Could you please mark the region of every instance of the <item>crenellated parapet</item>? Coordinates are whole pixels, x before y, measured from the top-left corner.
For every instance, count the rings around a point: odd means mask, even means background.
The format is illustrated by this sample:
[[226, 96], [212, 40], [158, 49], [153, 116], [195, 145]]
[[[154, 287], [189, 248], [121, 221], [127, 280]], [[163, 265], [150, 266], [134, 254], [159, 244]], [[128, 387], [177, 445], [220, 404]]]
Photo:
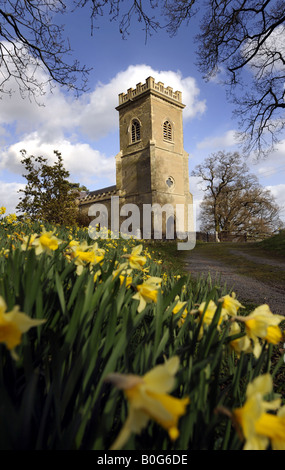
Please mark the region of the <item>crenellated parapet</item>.
[[158, 82], [156, 83], [154, 77], [148, 77], [145, 83], [138, 83], [135, 88], [129, 88], [126, 93], [119, 93], [119, 106], [123, 105], [129, 101], [131, 101], [139, 97], [143, 94], [149, 91], [161, 95], [166, 98], [170, 100], [178, 103], [182, 106], [182, 91], [173, 91], [173, 88], [169, 86], [165, 87], [163, 82]]

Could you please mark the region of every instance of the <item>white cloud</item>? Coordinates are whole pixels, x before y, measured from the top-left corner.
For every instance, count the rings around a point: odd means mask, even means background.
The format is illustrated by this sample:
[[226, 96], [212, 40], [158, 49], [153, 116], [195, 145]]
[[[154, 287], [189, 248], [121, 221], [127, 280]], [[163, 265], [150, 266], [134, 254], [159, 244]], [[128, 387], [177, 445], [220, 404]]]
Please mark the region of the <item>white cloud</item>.
[[274, 177], [278, 179], [283, 178], [284, 180], [285, 164], [285, 140], [281, 140], [276, 146], [275, 150], [270, 153], [266, 158], [257, 161], [254, 155], [249, 157], [248, 162], [251, 166], [252, 170], [256, 172], [257, 175], [261, 180], [268, 181], [268, 179]]
[[277, 167], [276, 167], [272, 165], [267, 165], [269, 166], [263, 165], [265, 166], [262, 166], [257, 169], [257, 173], [259, 177], [263, 178], [270, 177], [274, 175], [275, 175], [278, 170]]
[[6, 215], [10, 213], [15, 213], [16, 211], [16, 205], [18, 204], [20, 195], [18, 192], [19, 190], [24, 188], [25, 185], [20, 183], [14, 182], [10, 182], [0, 181], [0, 206], [4, 206], [6, 209]]
[[277, 203], [281, 209], [282, 211], [282, 218], [285, 222], [285, 184], [278, 184], [276, 185], [272, 185], [266, 186], [266, 189], [270, 190], [273, 195], [274, 196]]
[[182, 92], [182, 98], [186, 107], [184, 111], [184, 119], [192, 118], [205, 112], [206, 105], [204, 100], [199, 100], [199, 89], [194, 78], [190, 77], [183, 78], [180, 72], [168, 71], [157, 71], [147, 65], [131, 65], [126, 70], [119, 72], [108, 84], [99, 83], [93, 92], [88, 96], [88, 102], [82, 103], [82, 113], [80, 119], [80, 128], [91, 138], [96, 139], [105, 135], [111, 130], [118, 126], [118, 114], [115, 108], [118, 104], [118, 97], [119, 93], [126, 93], [129, 87], [135, 88], [137, 83], [144, 83], [146, 78], [152, 76], [156, 82], [162, 82], [167, 86], [171, 86], [176, 91], [178, 90]]
[[148, 76], [153, 76], [156, 81], [163, 81], [166, 85], [182, 92], [185, 105], [184, 118], [191, 118], [204, 112], [206, 107], [205, 101], [199, 99], [199, 89], [194, 78], [190, 77], [183, 78], [180, 72], [166, 71], [157, 71], [146, 65], [131, 65], [125, 70], [120, 72], [106, 84], [99, 82], [92, 92], [86, 94], [79, 99], [73, 99], [62, 93], [58, 87], [54, 88], [53, 93], [48, 93], [40, 99], [42, 106], [37, 105], [34, 101], [20, 98], [16, 91], [11, 97], [3, 95], [1, 102], [0, 124], [4, 125], [15, 123], [17, 133], [32, 132], [36, 130], [44, 140], [57, 138], [65, 132], [80, 131], [95, 141], [105, 136], [118, 126], [118, 114], [115, 108], [118, 104], [118, 93], [126, 92], [128, 88], [135, 87], [138, 82], [144, 82]]
[[3, 152], [2, 157], [1, 165], [3, 169], [9, 169], [12, 173], [22, 174], [24, 169], [21, 163], [22, 156], [20, 152], [21, 148], [27, 150], [28, 155], [41, 155], [48, 158], [51, 164], [57, 159], [54, 154], [54, 150], [59, 151], [62, 155], [65, 167], [70, 173], [71, 177], [74, 182], [79, 182], [87, 186], [99, 184], [102, 179], [110, 180], [110, 184], [114, 184], [115, 178], [115, 157], [108, 157], [84, 143], [77, 143], [73, 144], [69, 141], [65, 139], [60, 139], [51, 143], [43, 142], [36, 133], [27, 136], [20, 142], [11, 145], [7, 151]]
[[[138, 82], [144, 82], [148, 76], [153, 76], [155, 80], [182, 92], [183, 96], [183, 101], [186, 105], [183, 116], [187, 119], [202, 114], [205, 110], [205, 101], [199, 99], [199, 90], [194, 78], [190, 77], [183, 78], [181, 72], [167, 71], [157, 71], [146, 65], [131, 65], [125, 70], [120, 72], [107, 83], [98, 83], [92, 92], [86, 94], [79, 99], [73, 99], [64, 93], [56, 86], [53, 91], [40, 98], [45, 106], [39, 106], [33, 101], [25, 100], [20, 97], [16, 90], [16, 84], [10, 83], [14, 91], [11, 97], [4, 95], [1, 100], [0, 121], [2, 151], [0, 151], [0, 167], [16, 174], [22, 174], [20, 149], [26, 149], [28, 154], [41, 154], [45, 156], [52, 155], [53, 150], [59, 150], [65, 159], [66, 167], [83, 184], [89, 183], [93, 187], [103, 177], [115, 180], [115, 161], [114, 156], [108, 157], [94, 148], [97, 144], [82, 143], [86, 140], [95, 142], [105, 137], [119, 127], [118, 113], [115, 108], [118, 104], [118, 93], [126, 92], [128, 88], [135, 87]], [[118, 153], [119, 148], [113, 152]], [[39, 77], [44, 81], [44, 77]]]
[[[262, 35], [261, 38], [248, 40], [242, 52], [245, 58], [249, 58], [254, 54], [255, 54], [249, 63], [249, 66], [254, 75], [261, 76], [267, 73], [270, 74], [280, 71], [284, 71], [285, 41], [285, 26], [281, 24], [274, 30], [271, 33], [260, 46]], [[259, 70], [261, 66], [263, 70]], [[264, 34], [267, 35], [268, 31]]]
[[209, 137], [197, 144], [197, 148], [200, 149], [208, 148], [213, 150], [219, 149], [221, 150], [225, 148], [232, 147], [236, 146], [238, 143], [235, 130], [230, 130], [225, 133], [225, 134], [221, 136], [217, 136]]
[[144, 80], [152, 75], [156, 82], [162, 82], [167, 86], [171, 86], [175, 91], [178, 90], [182, 92], [183, 101], [186, 106], [184, 113], [185, 119], [194, 117], [203, 113], [206, 108], [205, 100], [199, 100], [199, 95], [200, 91], [193, 77], [189, 77], [183, 78], [180, 72], [168, 71], [158, 71], [147, 65], [131, 65], [125, 70], [120, 72], [106, 84], [99, 82], [96, 86], [93, 91], [86, 95], [77, 102], [77, 107], [72, 114], [76, 120], [76, 124], [83, 134], [94, 140], [100, 139], [118, 127], [118, 114], [115, 108], [118, 104], [118, 97], [119, 93], [126, 92], [128, 88], [135, 87], [137, 83], [146, 81]]
[[51, 141], [64, 134], [67, 130], [76, 128], [78, 124], [79, 110], [79, 102], [75, 100], [70, 100], [56, 88], [53, 93], [48, 94], [40, 105], [33, 101], [27, 99], [23, 99], [17, 94], [10, 96], [12, 97], [5, 96], [1, 98], [0, 124], [9, 131], [9, 125], [13, 125], [13, 133], [19, 136], [36, 131], [41, 135], [42, 139]]

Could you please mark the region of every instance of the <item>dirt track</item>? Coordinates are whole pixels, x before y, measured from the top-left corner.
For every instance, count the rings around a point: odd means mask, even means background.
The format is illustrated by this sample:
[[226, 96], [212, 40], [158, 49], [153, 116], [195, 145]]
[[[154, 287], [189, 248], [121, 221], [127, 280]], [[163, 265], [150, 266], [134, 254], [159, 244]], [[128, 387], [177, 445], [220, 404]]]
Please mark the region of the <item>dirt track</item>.
[[[285, 315], [285, 287], [284, 283], [265, 283], [246, 276], [237, 274], [233, 266], [229, 266], [219, 261], [205, 257], [201, 252], [194, 249], [185, 257], [185, 268], [195, 277], [203, 275], [206, 276], [210, 274], [212, 279], [219, 279], [221, 286], [225, 284], [229, 290], [233, 289], [240, 301], [256, 304], [268, 303], [273, 313]], [[285, 262], [262, 258], [262, 264], [269, 264], [273, 270], [276, 266], [279, 270], [285, 271]], [[256, 263], [260, 263], [260, 259], [246, 253], [242, 253], [239, 249], [238, 254]]]

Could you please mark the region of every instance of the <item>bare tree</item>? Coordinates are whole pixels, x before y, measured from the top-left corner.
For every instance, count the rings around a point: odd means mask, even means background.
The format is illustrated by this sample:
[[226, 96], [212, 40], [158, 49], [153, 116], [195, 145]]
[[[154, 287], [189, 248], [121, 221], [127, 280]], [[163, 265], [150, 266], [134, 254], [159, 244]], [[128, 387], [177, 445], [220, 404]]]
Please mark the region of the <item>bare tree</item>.
[[70, 64], [68, 57], [71, 50], [68, 40], [63, 37], [63, 27], [55, 23], [54, 16], [66, 13], [66, 4], [60, 0], [45, 0], [41, 1], [21, 0], [0, 0], [0, 93], [11, 93], [13, 89], [11, 82], [15, 80], [23, 97], [35, 97], [46, 92], [46, 84], [55, 82], [77, 92], [85, 91], [88, 72], [85, 66], [81, 67], [77, 60]]
[[125, 39], [129, 33], [132, 20], [137, 21], [142, 24], [142, 28], [145, 32], [146, 39], [154, 32], [161, 28], [162, 26], [160, 22], [153, 14], [154, 10], [157, 10], [158, 6], [165, 2], [157, 0], [133, 0], [126, 2], [123, 0], [73, 0], [76, 8], [90, 7], [91, 11], [91, 27], [93, 32], [93, 30], [96, 20], [102, 16], [108, 15], [111, 21], [118, 21], [120, 34]]
[[221, 151], [205, 159], [203, 163], [199, 165], [193, 170], [192, 175], [198, 177], [203, 184], [203, 188], [205, 195], [201, 205], [200, 219], [202, 223], [201, 228], [205, 231], [215, 231], [216, 235], [216, 240], [219, 241], [219, 235], [221, 231], [228, 232], [233, 232], [237, 234], [246, 233], [255, 237], [267, 234], [271, 234], [276, 230], [282, 227], [282, 223], [279, 217], [280, 213], [280, 209], [271, 193], [260, 185], [256, 176], [250, 173], [248, 168], [238, 153], [226, 153]]
[[47, 83], [52, 87], [55, 82], [77, 93], [86, 91], [89, 70], [85, 65], [81, 66], [77, 60], [69, 60], [72, 52], [67, 36], [65, 37], [64, 26], [58, 22], [63, 14], [76, 14], [79, 8], [89, 7], [91, 20], [90, 33], [94, 30], [96, 20], [105, 14], [112, 20], [118, 20], [120, 33], [124, 39], [127, 35], [133, 18], [142, 23], [143, 28], [147, 37], [161, 26], [150, 14], [150, 10], [158, 7], [158, 0], [149, 0], [142, 5], [142, 1], [134, 0], [127, 2], [120, 0], [0, 0], [0, 93], [7, 93], [11, 94], [14, 90], [15, 81], [23, 97], [35, 97], [45, 93]]
[[237, 105], [236, 113], [240, 120], [240, 136], [244, 144], [244, 152], [255, 151], [260, 156], [273, 149], [281, 135], [284, 128], [285, 92], [284, 86], [285, 70], [285, 0], [207, 0], [203, 4], [197, 0], [173, 0], [168, 3], [169, 30], [172, 34], [176, 33], [183, 22], [192, 20], [197, 11], [204, 12], [200, 24], [200, 32], [196, 38], [198, 45], [197, 53], [199, 70], [203, 73], [205, 78], [209, 79], [218, 74], [220, 70], [227, 72], [224, 83], [228, 85], [233, 101]]
[[[176, 35], [183, 24], [190, 24], [190, 31], [192, 21], [199, 22], [199, 32], [195, 38], [197, 46], [197, 65], [206, 80], [218, 74], [220, 81], [227, 86], [229, 97], [237, 107], [235, 112], [239, 119], [240, 137], [245, 155], [254, 150], [259, 157], [273, 149], [282, 136], [284, 128], [285, 91], [284, 87], [285, 69], [285, 0], [204, 0], [163, 0], [159, 2], [155, 0], [144, 1], [134, 0], [127, 2], [120, 0], [77, 0], [77, 6], [91, 5], [92, 18], [94, 22], [100, 15], [109, 14], [111, 18], [119, 21], [119, 25], [123, 38], [127, 34], [132, 20], [141, 22], [147, 34], [165, 27], [171, 35]], [[219, 71], [226, 72], [224, 79]]]

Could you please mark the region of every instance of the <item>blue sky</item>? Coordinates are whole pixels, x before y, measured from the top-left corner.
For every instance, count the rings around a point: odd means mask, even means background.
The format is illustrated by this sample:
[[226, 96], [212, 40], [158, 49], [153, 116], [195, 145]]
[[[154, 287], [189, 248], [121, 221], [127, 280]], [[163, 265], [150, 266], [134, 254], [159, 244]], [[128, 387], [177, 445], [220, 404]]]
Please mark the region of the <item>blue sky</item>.
[[[41, 154], [53, 159], [53, 150], [60, 150], [72, 180], [84, 184], [91, 190], [115, 184], [115, 155], [120, 151], [119, 142], [118, 113], [115, 109], [118, 103], [118, 93], [122, 92], [151, 76], [169, 86], [182, 91], [186, 107], [184, 111], [184, 148], [189, 154], [189, 172], [206, 157], [219, 150], [232, 151], [238, 149], [233, 135], [238, 128], [232, 117], [233, 108], [226, 98], [226, 90], [216, 81], [205, 83], [195, 64], [196, 58], [193, 37], [198, 28], [195, 23], [182, 27], [177, 35], [171, 39], [165, 31], [156, 32], [145, 42], [145, 36], [141, 24], [134, 22], [127, 38], [123, 40], [119, 32], [119, 24], [101, 16], [91, 37], [90, 11], [86, 8], [66, 17], [60, 17], [60, 22], [66, 22], [66, 34], [70, 39], [74, 57], [93, 69], [90, 73], [87, 92], [78, 99], [58, 87], [40, 99], [43, 107], [20, 97], [13, 83], [15, 92], [11, 98], [4, 96], [0, 102], [0, 206], [6, 206], [8, 212], [14, 212], [19, 196], [17, 192], [24, 184], [20, 150], [25, 149], [28, 154]], [[254, 165], [249, 157], [248, 164], [263, 186], [270, 188], [279, 204], [285, 207], [285, 141], [282, 141], [274, 154]], [[196, 179], [189, 175], [191, 192], [198, 207], [203, 195]], [[285, 211], [281, 214], [285, 221]]]

